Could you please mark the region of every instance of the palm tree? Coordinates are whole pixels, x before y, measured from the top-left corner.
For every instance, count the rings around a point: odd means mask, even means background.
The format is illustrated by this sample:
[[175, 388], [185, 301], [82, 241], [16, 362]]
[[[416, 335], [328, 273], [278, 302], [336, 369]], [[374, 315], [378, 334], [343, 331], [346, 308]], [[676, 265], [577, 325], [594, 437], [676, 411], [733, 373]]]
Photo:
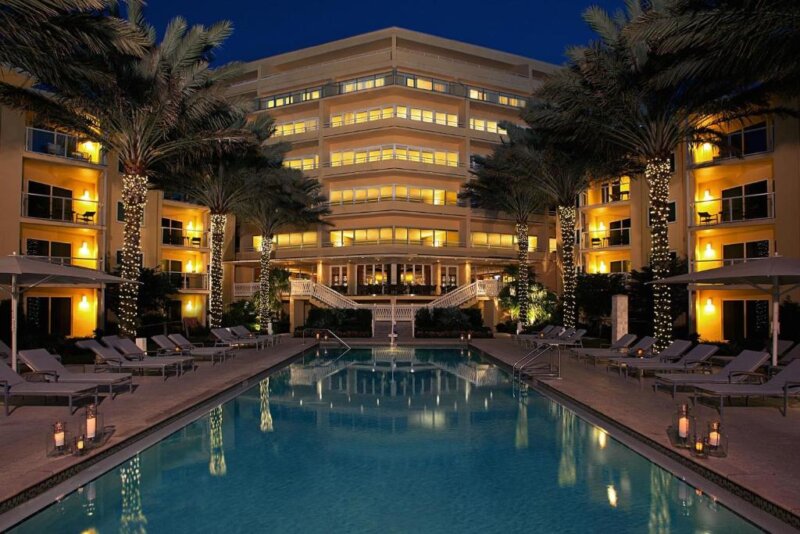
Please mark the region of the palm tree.
[[716, 86], [727, 93], [733, 90], [747, 90], [754, 85], [789, 96], [797, 96], [800, 90], [800, 4], [794, 0], [673, 0], [665, 8], [644, 13], [624, 30], [630, 39], [651, 44], [654, 53], [668, 58], [663, 68], [653, 73], [653, 81], [657, 87], [688, 85], [700, 87]]
[[521, 326], [528, 326], [529, 290], [529, 224], [534, 215], [543, 211], [545, 198], [528, 172], [536, 173], [538, 169], [529, 160], [531, 153], [525, 152], [523, 147], [517, 145], [512, 141], [495, 150], [492, 155], [485, 157], [476, 157], [477, 170], [473, 171], [475, 177], [464, 185], [461, 196], [470, 199], [475, 207], [503, 212], [514, 218], [518, 251], [518, 259], [517, 292], [519, 304], [519, 321]]
[[18, 106], [33, 111], [42, 122], [53, 123], [88, 136], [116, 154], [121, 168], [124, 219], [121, 277], [135, 282], [121, 283], [119, 313], [121, 334], [128, 336], [136, 335], [138, 280], [141, 267], [140, 240], [147, 189], [156, 185], [167, 168], [185, 152], [208, 149], [221, 139], [237, 143], [247, 135], [230, 129], [246, 115], [246, 108], [229, 102], [225, 97], [223, 84], [237, 74], [239, 67], [229, 66], [212, 69], [210, 65], [215, 52], [231, 32], [230, 22], [220, 22], [208, 28], [188, 25], [182, 18], [173, 19], [169, 24], [160, 43], [155, 43], [156, 31], [143, 19], [142, 0], [130, 0], [127, 4], [128, 22], [149, 39], [141, 57], [111, 57], [104, 67], [112, 82], [101, 86], [89, 84], [66, 88], [52, 95], [33, 91], [20, 91], [14, 96]]
[[248, 200], [238, 209], [238, 215], [256, 228], [261, 237], [258, 312], [259, 325], [262, 330], [271, 332], [272, 324], [272, 316], [270, 304], [270, 275], [273, 240], [276, 233], [289, 228], [301, 228], [322, 223], [321, 217], [330, 213], [321, 185], [316, 179], [306, 177], [299, 171], [287, 168], [275, 169], [266, 168], [255, 172], [247, 178]]
[[[598, 35], [599, 40], [584, 48], [569, 50], [570, 61], [568, 67], [545, 82], [538, 95], [546, 104], [539, 107], [532, 118], [552, 135], [566, 136], [564, 141], [594, 145], [593, 152], [599, 157], [616, 162], [620, 168], [628, 166], [643, 173], [649, 188], [649, 210], [651, 234], [650, 263], [656, 280], [667, 275], [670, 262], [667, 219], [672, 155], [682, 142], [720, 141], [721, 136], [713, 126], [753, 112], [750, 101], [732, 96], [721, 101], [714, 88], [687, 92], [675, 87], [655, 90], [643, 83], [648, 70], [655, 68], [645, 43], [631, 42], [622, 33], [629, 21], [641, 16], [645, 12], [637, 2], [627, 2], [628, 12], [612, 18], [600, 8], [592, 7], [585, 12], [584, 18]], [[654, 335], [658, 338], [657, 349], [661, 350], [670, 343], [672, 331], [670, 286], [659, 284], [654, 287]]]

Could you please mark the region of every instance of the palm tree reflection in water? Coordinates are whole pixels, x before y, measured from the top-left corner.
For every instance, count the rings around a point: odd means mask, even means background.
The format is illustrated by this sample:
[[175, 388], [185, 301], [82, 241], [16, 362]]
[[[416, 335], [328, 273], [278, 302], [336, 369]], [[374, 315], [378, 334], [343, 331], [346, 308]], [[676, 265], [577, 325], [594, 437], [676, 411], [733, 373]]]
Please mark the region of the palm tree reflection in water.
[[527, 449], [529, 445], [528, 420], [527, 405], [527, 397], [520, 397], [518, 404], [518, 412], [515, 439], [515, 447], [518, 449]]
[[143, 512], [141, 498], [141, 477], [140, 458], [137, 453], [125, 466], [120, 469], [121, 486], [122, 508], [120, 523], [120, 532], [123, 534], [146, 534], [147, 519]]
[[266, 378], [259, 383], [260, 406], [260, 430], [263, 432], [271, 432], [274, 430], [273, 425], [273, 421], [270, 410], [269, 395], [269, 387], [270, 379]]
[[210, 437], [210, 450], [209, 473], [213, 476], [224, 476], [227, 472], [223, 444], [223, 411], [221, 405], [211, 410], [209, 417]]
[[575, 414], [559, 405], [556, 409], [560, 416], [561, 436], [561, 454], [558, 471], [558, 482], [560, 487], [571, 486], [575, 485], [577, 479], [575, 450], [577, 445], [577, 422]]
[[650, 488], [651, 498], [649, 524], [649, 533], [666, 533], [670, 532], [670, 516], [669, 499], [672, 481], [673, 476], [663, 469], [654, 464], [651, 464], [650, 481]]

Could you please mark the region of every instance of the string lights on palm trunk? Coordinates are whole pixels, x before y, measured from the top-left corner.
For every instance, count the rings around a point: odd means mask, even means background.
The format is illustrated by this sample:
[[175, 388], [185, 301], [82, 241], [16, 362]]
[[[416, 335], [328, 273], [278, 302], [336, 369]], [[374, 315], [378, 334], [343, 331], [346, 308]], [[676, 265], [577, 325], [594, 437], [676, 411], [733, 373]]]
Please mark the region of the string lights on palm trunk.
[[223, 305], [223, 299], [222, 295], [223, 291], [222, 283], [223, 277], [222, 256], [224, 244], [224, 232], [227, 220], [227, 216], [223, 214], [212, 214], [210, 218], [211, 228], [211, 250], [210, 279], [209, 314], [209, 324], [211, 328], [216, 328], [220, 327], [222, 323]]
[[262, 331], [268, 331], [271, 322], [270, 295], [270, 282], [271, 256], [273, 240], [271, 235], [262, 235], [260, 258], [259, 297], [259, 324]]
[[[145, 209], [148, 180], [146, 176], [126, 173], [122, 175], [122, 198], [124, 221], [121, 275], [125, 280], [138, 281], [141, 273], [141, 228]], [[119, 313], [120, 325], [120, 332], [124, 337], [135, 337], [138, 313], [138, 301], [139, 289], [138, 284], [134, 282], [127, 282], [120, 285]]]
[[[671, 173], [671, 167], [668, 158], [655, 158], [646, 163], [645, 174], [649, 188], [649, 208], [651, 235], [650, 263], [654, 279], [658, 280], [668, 276], [670, 260], [668, 232], [669, 198], [669, 192]], [[663, 284], [654, 284], [653, 288], [654, 304], [654, 336], [657, 340], [655, 350], [660, 351], [671, 343], [672, 331], [671, 294], [670, 286]]]
[[561, 230], [562, 252], [562, 281], [563, 293], [562, 297], [563, 319], [564, 326], [568, 328], [574, 328], [576, 321], [575, 304], [576, 276], [574, 260], [574, 247], [576, 216], [576, 210], [574, 206], [558, 206], [558, 212]]
[[528, 325], [529, 295], [528, 256], [528, 246], [529, 241], [528, 232], [528, 225], [523, 223], [518, 223], [516, 226], [518, 246], [518, 261], [517, 292], [519, 307], [519, 321], [524, 325]]

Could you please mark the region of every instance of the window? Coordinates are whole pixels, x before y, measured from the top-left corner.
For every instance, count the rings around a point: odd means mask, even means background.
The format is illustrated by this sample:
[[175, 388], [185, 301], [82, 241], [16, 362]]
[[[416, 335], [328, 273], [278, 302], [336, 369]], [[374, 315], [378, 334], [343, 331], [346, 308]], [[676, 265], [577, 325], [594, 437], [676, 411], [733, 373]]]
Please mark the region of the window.
[[515, 95], [507, 94], [474, 87], [469, 87], [467, 93], [468, 98], [474, 100], [490, 102], [506, 106], [521, 108], [525, 107], [526, 103], [526, 98]]
[[330, 267], [330, 271], [331, 275], [330, 280], [331, 286], [335, 287], [338, 286], [347, 286], [348, 282], [347, 265], [334, 265]]
[[26, 309], [27, 317], [37, 331], [45, 332], [50, 335], [67, 337], [71, 335], [72, 303], [72, 299], [68, 297], [26, 297]]
[[724, 189], [721, 193], [721, 203], [720, 222], [729, 222], [753, 219], [766, 218], [771, 216], [771, 198], [767, 179], [740, 186]]
[[368, 147], [332, 152], [330, 156], [330, 166], [334, 167], [390, 160], [397, 160], [439, 165], [453, 167], [457, 167], [459, 159], [457, 152], [402, 145], [383, 145], [374, 147]]
[[71, 247], [71, 243], [59, 242], [36, 239], [26, 239], [26, 254], [32, 256], [40, 256], [52, 258], [54, 262], [70, 265], [72, 256]]
[[630, 260], [618, 260], [609, 262], [609, 273], [625, 273], [630, 272], [631, 268], [631, 264]]
[[331, 231], [329, 235], [331, 246], [338, 247], [378, 244], [403, 244], [436, 247], [459, 246], [458, 231], [431, 229], [422, 229], [398, 227], [383, 227], [381, 228], [371, 228]]
[[450, 86], [449, 82], [426, 77], [418, 76], [413, 74], [403, 73], [397, 73], [397, 83], [407, 87], [430, 91], [441, 93], [450, 93]]
[[458, 286], [458, 266], [446, 266], [444, 264], [441, 268], [441, 288], [453, 288]]
[[474, 118], [470, 118], [470, 129], [478, 131], [483, 131], [491, 133], [495, 133], [503, 135], [507, 134], [506, 130], [498, 125], [498, 121], [494, 120], [482, 119]]
[[765, 258], [770, 256], [770, 244], [769, 240], [758, 240], [742, 243], [731, 243], [723, 245], [723, 259], [725, 264], [729, 264], [736, 263], [750, 259]]
[[630, 200], [630, 179], [627, 175], [616, 180], [605, 183], [601, 186], [601, 191], [602, 203], [606, 203]]
[[[473, 247], [486, 248], [495, 248], [516, 249], [518, 240], [516, 234], [489, 233], [484, 232], [471, 232], [471, 242]], [[538, 236], [529, 236], [528, 245], [528, 251], [536, 251], [538, 247]]]
[[738, 340], [749, 339], [753, 340], [766, 338], [769, 333], [769, 300], [724, 300], [722, 312], [723, 332], [723, 338], [727, 340]]
[[165, 218], [161, 218], [162, 238], [162, 244], [181, 246], [189, 243], [184, 240], [188, 239], [183, 230], [183, 223], [182, 221]]
[[300, 90], [296, 92], [265, 97], [257, 99], [257, 108], [260, 110], [282, 107], [303, 102], [316, 100], [321, 98], [322, 91], [320, 87]]
[[314, 155], [286, 159], [283, 161], [283, 165], [289, 168], [301, 170], [313, 170], [318, 168], [318, 156]]
[[316, 131], [318, 128], [318, 120], [315, 118], [311, 118], [307, 119], [301, 119], [293, 121], [277, 124], [273, 135], [277, 137], [300, 134], [307, 132]]
[[758, 153], [765, 152], [769, 149], [769, 145], [767, 123], [763, 121], [756, 124], [728, 133], [726, 137], [727, 146], [722, 148], [723, 156], [733, 156], [754, 154]]
[[631, 222], [630, 218], [609, 222], [609, 229], [606, 246], [630, 245], [630, 230]]
[[[677, 218], [677, 205], [676, 201], [669, 201], [667, 205], [667, 222], [671, 224], [676, 222]], [[652, 226], [652, 213], [648, 210], [648, 226]]]
[[73, 202], [73, 193], [71, 190], [34, 181], [28, 181], [27, 186], [28, 190], [27, 195], [27, 201], [25, 215], [30, 217], [66, 221], [74, 221]]
[[124, 204], [120, 201], [117, 202], [116, 211], [116, 220], [119, 222], [123, 222], [125, 221], [125, 217]]

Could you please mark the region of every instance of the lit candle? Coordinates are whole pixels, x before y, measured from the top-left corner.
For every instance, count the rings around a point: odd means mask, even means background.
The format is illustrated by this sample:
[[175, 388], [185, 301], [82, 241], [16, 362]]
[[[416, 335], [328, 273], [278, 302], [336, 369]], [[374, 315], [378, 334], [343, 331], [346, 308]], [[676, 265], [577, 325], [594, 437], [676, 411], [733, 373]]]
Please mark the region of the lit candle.
[[711, 422], [711, 428], [709, 434], [709, 446], [715, 448], [719, 447], [721, 439], [720, 431], [720, 422]]
[[697, 437], [695, 441], [695, 451], [698, 453], [702, 453], [704, 448], [704, 443], [702, 438], [701, 437]]
[[679, 418], [678, 425], [678, 434], [680, 438], [685, 439], [688, 437], [689, 429], [689, 420], [688, 416], [684, 414]]
[[96, 437], [96, 427], [97, 423], [96, 412], [96, 408], [94, 404], [87, 406], [86, 415], [86, 438], [91, 440]]
[[82, 452], [84, 450], [85, 446], [84, 438], [85, 437], [81, 436], [77, 439], [76, 444], [76, 448], [78, 452]]
[[64, 447], [65, 441], [65, 427], [64, 423], [58, 422], [54, 425], [54, 441], [55, 447], [59, 449]]

